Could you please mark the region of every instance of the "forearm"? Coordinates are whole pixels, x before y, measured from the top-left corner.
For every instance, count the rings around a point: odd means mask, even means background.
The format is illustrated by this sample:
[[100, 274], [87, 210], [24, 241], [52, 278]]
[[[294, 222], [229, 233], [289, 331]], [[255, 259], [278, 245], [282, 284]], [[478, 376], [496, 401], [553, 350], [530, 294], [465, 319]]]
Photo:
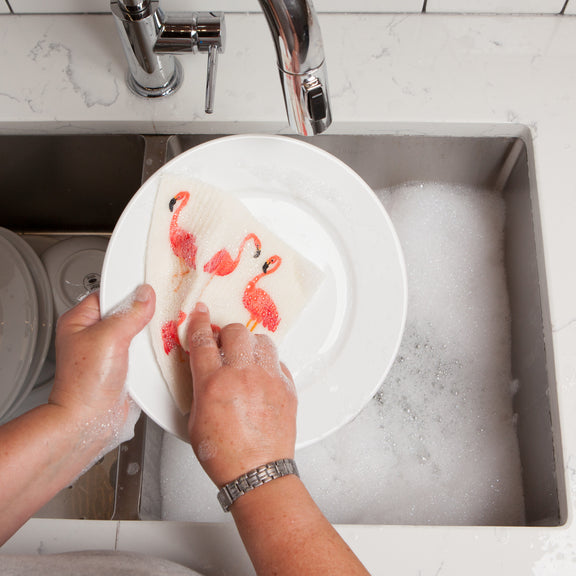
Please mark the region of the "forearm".
[[368, 572], [317, 507], [300, 479], [295, 476], [286, 476], [263, 485], [244, 495], [233, 504], [231, 511], [242, 539], [259, 576], [300, 576], [324, 574], [328, 576], [366, 576]]
[[104, 447], [105, 441], [97, 434], [90, 434], [89, 423], [84, 426], [72, 419], [63, 407], [51, 404], [45, 404], [0, 427], [0, 519], [0, 545], [4, 543], [30, 516], [77, 477], [91, 464]]

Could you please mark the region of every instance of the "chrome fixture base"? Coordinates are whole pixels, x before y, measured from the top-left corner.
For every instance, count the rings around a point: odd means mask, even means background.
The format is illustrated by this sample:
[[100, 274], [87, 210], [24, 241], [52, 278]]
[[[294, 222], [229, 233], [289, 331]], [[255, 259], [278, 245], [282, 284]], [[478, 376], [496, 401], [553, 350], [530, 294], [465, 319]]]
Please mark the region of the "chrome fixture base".
[[174, 58], [174, 72], [168, 83], [160, 87], [147, 87], [139, 84], [130, 71], [127, 72], [127, 77], [126, 79], [128, 87], [132, 93], [140, 97], [153, 98], [159, 98], [173, 94], [180, 88], [183, 78], [183, 70], [182, 66], [178, 60]]

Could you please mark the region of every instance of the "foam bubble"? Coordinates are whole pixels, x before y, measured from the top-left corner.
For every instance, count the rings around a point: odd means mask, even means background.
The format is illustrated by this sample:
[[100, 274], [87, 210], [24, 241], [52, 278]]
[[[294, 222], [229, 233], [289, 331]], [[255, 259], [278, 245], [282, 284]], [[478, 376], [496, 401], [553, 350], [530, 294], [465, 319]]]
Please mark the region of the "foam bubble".
[[215, 342], [214, 334], [211, 329], [204, 329], [200, 328], [191, 334], [190, 338], [185, 347], [188, 351], [191, 348], [197, 348], [209, 346], [213, 346]]
[[[79, 447], [84, 448], [93, 443], [97, 439], [104, 437], [108, 438], [107, 444], [103, 447], [95, 457], [81, 472], [78, 477], [86, 472], [103, 457], [122, 443], [131, 439], [134, 435], [134, 428], [140, 416], [141, 412], [140, 408], [124, 392], [116, 405], [105, 413], [98, 416], [81, 424], [77, 434]], [[128, 402], [128, 408], [126, 411], [126, 402]]]
[[127, 314], [132, 308], [134, 304], [135, 300], [135, 291], [127, 296], [120, 302], [113, 307], [105, 316], [106, 317], [116, 316], [121, 315]]

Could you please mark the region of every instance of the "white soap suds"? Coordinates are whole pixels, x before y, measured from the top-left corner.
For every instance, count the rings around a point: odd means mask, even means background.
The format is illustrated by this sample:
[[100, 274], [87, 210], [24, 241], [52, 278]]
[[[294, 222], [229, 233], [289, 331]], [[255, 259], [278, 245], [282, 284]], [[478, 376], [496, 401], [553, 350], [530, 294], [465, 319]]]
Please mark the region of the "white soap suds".
[[[525, 523], [521, 469], [511, 397], [521, 383], [512, 380], [510, 364], [510, 316], [503, 258], [504, 202], [500, 195], [489, 191], [442, 185], [415, 185], [378, 192], [395, 226], [403, 248], [407, 268], [409, 301], [406, 331], [397, 360], [378, 393], [354, 421], [321, 442], [298, 452], [296, 456], [302, 479], [329, 520], [336, 523], [471, 525], [521, 525]], [[226, 521], [215, 499], [216, 489], [207, 478], [188, 445], [165, 434], [161, 470], [163, 519], [199, 521]], [[319, 410], [329, 410], [329, 394]], [[362, 367], [358, 366], [358, 378], [362, 378]]]
[[107, 313], [105, 317], [120, 316], [126, 314], [132, 310], [135, 300], [135, 291], [128, 295], [121, 301], [117, 304]]
[[124, 418], [125, 410], [124, 405], [128, 394], [124, 392], [115, 407], [109, 410], [104, 414], [84, 423], [81, 430], [78, 431], [79, 447], [93, 442], [94, 438], [108, 437], [108, 443], [86, 467], [82, 470], [81, 475], [86, 472], [105, 455], [120, 445], [134, 437], [134, 428], [140, 416], [141, 412], [140, 408], [136, 405], [132, 399], [128, 397], [128, 411], [125, 420]]

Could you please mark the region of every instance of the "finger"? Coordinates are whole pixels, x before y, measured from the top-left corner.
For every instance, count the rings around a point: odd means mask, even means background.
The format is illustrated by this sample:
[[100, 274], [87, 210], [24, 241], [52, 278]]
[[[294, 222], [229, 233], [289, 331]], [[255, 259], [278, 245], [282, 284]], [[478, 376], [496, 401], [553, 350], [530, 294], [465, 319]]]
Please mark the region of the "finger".
[[235, 367], [244, 367], [254, 362], [254, 335], [250, 333], [246, 327], [240, 324], [231, 324], [224, 327], [220, 334], [220, 342], [225, 364]]
[[208, 308], [202, 303], [197, 303], [194, 309], [189, 316], [189, 322], [187, 330], [187, 337], [191, 370], [196, 392], [198, 384], [202, 382], [204, 378], [222, 366], [222, 362], [219, 349], [213, 334]]
[[134, 337], [146, 326], [151, 319], [154, 313], [156, 300], [153, 288], [150, 285], [144, 284], [137, 288], [129, 298], [102, 320], [101, 329], [111, 331], [119, 341], [129, 344]]
[[75, 306], [63, 314], [59, 319], [57, 325], [58, 332], [63, 332], [67, 334], [72, 334], [96, 324], [101, 318], [100, 313], [99, 298], [97, 293], [92, 293]]

